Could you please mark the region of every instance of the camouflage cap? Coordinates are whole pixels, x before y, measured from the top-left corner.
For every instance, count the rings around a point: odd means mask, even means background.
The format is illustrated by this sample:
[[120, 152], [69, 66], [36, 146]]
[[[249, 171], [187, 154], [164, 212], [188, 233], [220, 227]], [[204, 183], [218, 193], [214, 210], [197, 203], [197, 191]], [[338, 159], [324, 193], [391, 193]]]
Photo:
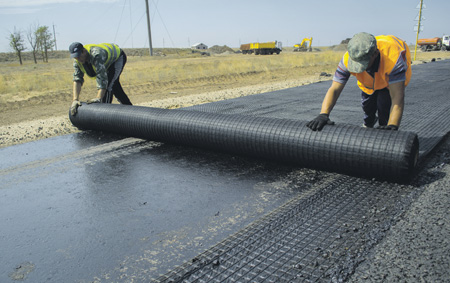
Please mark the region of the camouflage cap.
[[368, 67], [371, 58], [374, 53], [377, 49], [377, 45], [376, 38], [372, 35], [368, 33], [363, 32], [355, 34], [349, 42], [347, 47], [349, 55], [348, 70], [353, 73], [360, 73], [365, 71]]
[[70, 54], [71, 58], [75, 58], [80, 56], [84, 48], [82, 44], [78, 42], [73, 42], [69, 47]]

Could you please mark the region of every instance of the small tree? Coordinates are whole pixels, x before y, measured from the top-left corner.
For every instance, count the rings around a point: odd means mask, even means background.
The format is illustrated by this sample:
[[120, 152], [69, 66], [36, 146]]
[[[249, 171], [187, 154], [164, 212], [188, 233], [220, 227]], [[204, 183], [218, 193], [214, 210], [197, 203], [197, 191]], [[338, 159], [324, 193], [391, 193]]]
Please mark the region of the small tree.
[[18, 30], [14, 27], [14, 32], [12, 33], [10, 33], [9, 40], [10, 41], [10, 45], [16, 53], [19, 58], [20, 64], [21, 65], [23, 65], [21, 52], [25, 50], [26, 50], [26, 48], [24, 44], [24, 39], [22, 33], [22, 31]]
[[37, 37], [38, 25], [36, 24], [32, 25], [30, 25], [29, 30], [28, 28], [27, 35], [28, 41], [31, 47], [32, 51], [33, 57], [35, 64], [37, 64], [37, 60], [36, 56], [38, 41]]
[[39, 26], [36, 33], [38, 45], [38, 49], [42, 52], [43, 60], [44, 62], [48, 62], [48, 53], [47, 53], [49, 49], [53, 48], [54, 44], [54, 42], [52, 39], [52, 35], [50, 31], [48, 26]]

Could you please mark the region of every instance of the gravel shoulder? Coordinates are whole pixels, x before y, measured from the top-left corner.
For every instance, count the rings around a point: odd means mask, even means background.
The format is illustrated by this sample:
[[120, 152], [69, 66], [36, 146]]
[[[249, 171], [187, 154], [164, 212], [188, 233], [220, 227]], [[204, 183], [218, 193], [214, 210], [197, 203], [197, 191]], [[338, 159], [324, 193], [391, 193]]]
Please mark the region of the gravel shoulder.
[[357, 269], [350, 282], [449, 282], [450, 274], [450, 218], [449, 214], [450, 208], [450, 139], [448, 135], [441, 145], [429, 157], [423, 169], [417, 177], [416, 199], [411, 204], [409, 208], [394, 226], [390, 230], [380, 244], [375, 247], [370, 256]]

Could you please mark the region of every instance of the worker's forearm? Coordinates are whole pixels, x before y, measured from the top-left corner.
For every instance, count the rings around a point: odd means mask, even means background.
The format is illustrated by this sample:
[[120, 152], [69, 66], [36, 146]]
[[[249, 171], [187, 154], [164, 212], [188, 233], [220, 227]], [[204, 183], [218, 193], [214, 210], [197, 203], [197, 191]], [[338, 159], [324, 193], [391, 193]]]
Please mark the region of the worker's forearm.
[[401, 121], [403, 113], [404, 105], [404, 99], [405, 87], [404, 82], [397, 82], [399, 83], [394, 83], [389, 85], [390, 94], [391, 98], [392, 104], [390, 111], [389, 122], [388, 120], [388, 125], [394, 125], [398, 127], [400, 126]]
[[343, 89], [339, 89], [332, 87], [327, 91], [327, 92], [323, 101], [321, 111], [320, 113], [323, 114], [330, 114], [330, 113], [334, 107], [339, 97], [342, 90]]
[[400, 126], [401, 120], [403, 113], [403, 103], [396, 105], [392, 105], [388, 123], [388, 125], [394, 125], [398, 127]]
[[321, 111], [320, 113], [323, 114], [330, 114], [336, 103], [336, 99], [335, 99], [333, 94], [329, 94], [328, 91], [323, 101]]
[[79, 99], [79, 98], [81, 91], [81, 83], [77, 81], [74, 81], [73, 84], [73, 101], [78, 101]]
[[102, 100], [106, 92], [106, 89], [98, 89], [97, 98], [101, 100], [101, 98]]

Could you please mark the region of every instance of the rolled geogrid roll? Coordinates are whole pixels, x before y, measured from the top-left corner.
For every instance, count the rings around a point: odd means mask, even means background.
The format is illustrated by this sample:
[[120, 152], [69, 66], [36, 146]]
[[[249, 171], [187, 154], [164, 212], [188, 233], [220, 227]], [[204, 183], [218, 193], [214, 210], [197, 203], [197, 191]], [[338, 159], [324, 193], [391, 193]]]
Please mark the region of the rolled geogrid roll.
[[178, 109], [174, 110], [112, 104], [84, 104], [78, 108], [77, 116], [69, 116], [73, 125], [81, 129], [102, 131], [150, 140], [217, 150], [295, 164], [306, 167], [367, 177], [378, 177], [397, 180], [405, 180], [411, 176], [417, 163], [418, 151], [418, 139], [416, 134], [402, 131], [384, 131], [346, 125], [327, 126], [320, 132], [314, 132], [306, 127], [306, 122], [286, 119], [239, 115], [219, 114]]

